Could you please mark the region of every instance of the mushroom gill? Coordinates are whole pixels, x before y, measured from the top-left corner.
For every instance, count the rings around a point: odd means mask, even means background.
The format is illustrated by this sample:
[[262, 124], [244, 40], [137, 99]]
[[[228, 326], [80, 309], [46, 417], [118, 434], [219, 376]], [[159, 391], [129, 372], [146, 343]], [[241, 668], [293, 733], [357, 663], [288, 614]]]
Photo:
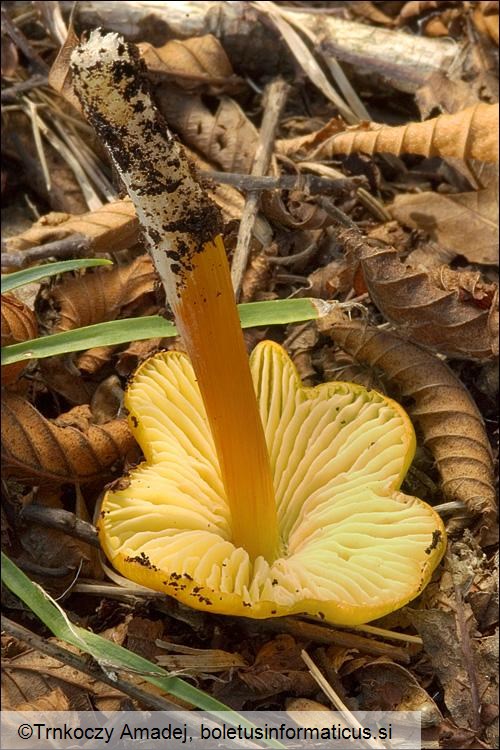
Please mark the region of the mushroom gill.
[[[331, 382], [312, 388], [303, 387], [295, 367], [281, 347], [267, 340], [256, 347], [251, 358], [251, 370], [272, 469], [281, 548], [270, 563], [260, 556], [253, 561], [245, 549], [232, 542], [231, 515], [204, 406], [189, 359], [180, 352], [161, 353], [146, 361], [136, 373], [125, 397], [131, 428], [145, 455], [145, 462], [130, 474], [127, 488], [108, 491], [104, 498], [99, 525], [101, 543], [112, 564], [130, 580], [171, 595], [189, 606], [214, 612], [260, 618], [298, 613], [315, 615], [341, 625], [362, 624], [397, 609], [416, 597], [426, 584], [445, 550], [445, 532], [439, 516], [426, 503], [397, 491], [413, 458], [415, 440], [412, 425], [403, 409], [391, 399], [351, 383]], [[244, 442], [239, 447], [244, 456]]]

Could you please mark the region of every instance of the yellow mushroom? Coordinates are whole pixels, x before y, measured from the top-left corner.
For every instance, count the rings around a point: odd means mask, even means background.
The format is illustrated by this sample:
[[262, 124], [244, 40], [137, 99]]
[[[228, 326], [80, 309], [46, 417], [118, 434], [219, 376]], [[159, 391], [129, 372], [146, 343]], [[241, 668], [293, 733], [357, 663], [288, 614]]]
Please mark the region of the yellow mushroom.
[[298, 613], [317, 615], [337, 624], [356, 625], [375, 619], [409, 602], [424, 588], [445, 550], [445, 532], [439, 516], [426, 503], [397, 491], [413, 458], [415, 440], [412, 426], [402, 407], [385, 396], [350, 383], [331, 383], [305, 389], [283, 348], [269, 341], [257, 346], [248, 364], [216, 212], [199, 185], [186, 158], [153, 106], [132, 49], [116, 35], [95, 33], [72, 56], [74, 83], [87, 115], [108, 148], [134, 202], [189, 356], [175, 352], [157, 354], [142, 365], [134, 376], [125, 398], [131, 427], [144, 453], [145, 462], [129, 474], [127, 485], [106, 492], [98, 528], [102, 546], [114, 566], [130, 579], [171, 595], [194, 608], [259, 618]]

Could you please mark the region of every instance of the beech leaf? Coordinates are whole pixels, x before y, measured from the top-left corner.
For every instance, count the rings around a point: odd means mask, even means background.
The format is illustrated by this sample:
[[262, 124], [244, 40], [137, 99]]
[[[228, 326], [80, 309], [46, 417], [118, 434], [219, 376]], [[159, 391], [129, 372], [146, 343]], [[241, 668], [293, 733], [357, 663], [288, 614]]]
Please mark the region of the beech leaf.
[[2, 460], [5, 474], [21, 479], [34, 478], [50, 482], [73, 483], [90, 482], [110, 474], [113, 466], [122, 461], [126, 454], [134, 448], [135, 442], [124, 419], [118, 419], [100, 426], [92, 424], [88, 407], [77, 407], [59, 419], [64, 426], [46, 418], [24, 398], [13, 393], [5, 392], [2, 396]]
[[231, 64], [220, 42], [211, 33], [200, 37], [195, 37], [184, 40], [174, 39], [169, 41], [161, 47], [157, 48], [148, 43], [139, 44], [138, 48], [150, 74], [173, 80], [181, 87], [189, 91], [208, 85], [210, 93], [216, 94], [225, 89], [241, 86], [241, 79], [234, 75]]
[[442, 479], [443, 493], [449, 500], [461, 500], [472, 514], [482, 516], [481, 536], [484, 543], [491, 543], [491, 529], [497, 514], [492, 454], [481, 414], [464, 386], [447, 365], [428, 351], [393, 334], [359, 321], [352, 321], [337, 309], [318, 322], [321, 329], [327, 331], [336, 344], [362, 362], [380, 368], [405, 397], [414, 403], [407, 410], [422, 432], [423, 442], [433, 455]]
[[215, 114], [204, 104], [199, 96], [186, 96], [185, 92], [178, 90], [173, 86], [166, 88], [159, 88], [156, 93], [156, 100], [162, 113], [169, 124], [187, 145], [198, 150], [210, 161], [218, 165], [225, 171], [250, 174], [258, 142], [258, 131], [237, 103], [227, 96], [221, 96]]
[[63, 239], [72, 235], [79, 234], [89, 239], [89, 248], [95, 252], [112, 252], [124, 249], [135, 244], [139, 238], [139, 224], [132, 202], [128, 199], [108, 203], [93, 211], [72, 216], [68, 214], [49, 214], [43, 217], [26, 231], [20, 234], [6, 239], [4, 248], [6, 253], [19, 252], [38, 245]]
[[52, 288], [49, 293], [50, 304], [58, 311], [58, 323], [51, 329], [53, 333], [71, 330], [96, 323], [115, 320], [121, 317], [126, 317], [134, 311], [148, 303], [148, 298], [154, 297], [154, 284], [156, 276], [151, 260], [148, 255], [142, 255], [127, 265], [100, 269], [84, 275], [66, 279]]
[[[390, 153], [398, 156], [407, 153], [431, 157], [435, 156], [465, 159], [475, 159], [486, 162], [498, 162], [498, 105], [479, 103], [454, 114], [443, 114], [430, 120], [393, 127], [381, 124], [363, 122], [328, 137], [329, 130], [338, 130], [338, 121], [332, 121], [320, 131], [307, 137], [317, 142], [319, 136], [326, 136], [309, 156], [317, 160], [331, 159], [335, 154], [349, 154], [355, 152], [372, 153]], [[281, 141], [278, 145], [281, 152], [287, 153], [289, 149], [288, 141]]]
[[477, 283], [477, 297], [466, 289], [471, 276], [465, 274], [464, 285], [460, 284], [461, 272], [449, 272], [441, 277], [439, 271], [430, 273], [423, 266], [413, 268], [400, 261], [396, 250], [389, 245], [375, 244], [363, 238], [356, 230], [341, 230], [338, 234], [339, 241], [355, 261], [360, 261], [366, 285], [372, 300], [388, 320], [398, 325], [403, 333], [413, 340], [453, 357], [481, 360], [492, 358], [498, 354], [498, 288], [492, 284], [485, 284]]
[[[1, 347], [29, 340], [35, 338], [38, 334], [38, 327], [36, 318], [33, 312], [21, 301], [11, 294], [6, 294], [1, 296]], [[3, 385], [7, 385], [14, 382], [26, 366], [26, 363], [19, 362], [1, 368], [1, 380]]]

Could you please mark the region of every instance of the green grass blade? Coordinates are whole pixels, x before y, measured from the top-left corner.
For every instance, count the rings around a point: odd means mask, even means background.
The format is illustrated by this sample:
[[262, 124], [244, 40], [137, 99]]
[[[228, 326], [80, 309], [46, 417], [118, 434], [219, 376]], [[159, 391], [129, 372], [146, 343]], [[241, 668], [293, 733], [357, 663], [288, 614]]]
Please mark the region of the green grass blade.
[[2, 348], [1, 364], [3, 365], [22, 360], [39, 359], [52, 356], [85, 350], [94, 347], [115, 345], [133, 341], [159, 337], [174, 337], [177, 333], [175, 326], [158, 315], [148, 317], [118, 320], [97, 324], [59, 333], [9, 346]]
[[[37, 359], [84, 350], [94, 347], [114, 345], [151, 338], [165, 338], [177, 335], [177, 330], [173, 324], [159, 316], [141, 317], [101, 323], [8, 346], [2, 348], [1, 364], [5, 365], [24, 360]], [[295, 300], [277, 300], [242, 304], [238, 306], [242, 328], [291, 323], [316, 319], [320, 316], [316, 299], [297, 299]]]
[[[45, 592], [39, 585], [34, 583], [2, 552], [1, 578], [4, 584], [33, 611], [52, 633], [58, 638], [89, 654], [105, 669], [113, 669], [140, 674], [148, 682], [178, 698], [193, 705], [198, 709], [215, 714], [224, 712], [225, 720], [250, 727], [254, 726], [224, 704], [199, 689], [176, 677], [170, 677], [165, 669], [115, 643], [71, 623], [63, 611]], [[280, 742], [269, 741], [266, 746], [274, 748], [285, 748]]]
[[1, 292], [4, 293], [19, 287], [50, 276], [65, 272], [93, 266], [112, 265], [112, 261], [106, 259], [95, 258], [91, 259], [78, 259], [56, 262], [33, 267], [1, 276]]

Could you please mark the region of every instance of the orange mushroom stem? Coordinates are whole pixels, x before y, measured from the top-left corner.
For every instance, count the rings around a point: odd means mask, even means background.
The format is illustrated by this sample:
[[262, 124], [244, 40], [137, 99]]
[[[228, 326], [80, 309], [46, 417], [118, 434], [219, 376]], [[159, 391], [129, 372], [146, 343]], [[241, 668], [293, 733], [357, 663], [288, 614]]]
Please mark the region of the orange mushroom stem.
[[133, 48], [116, 35], [94, 31], [87, 42], [73, 52], [72, 63], [74, 87], [88, 119], [97, 131], [127, 187], [151, 246], [151, 253], [197, 378], [214, 441], [231, 514], [232, 537], [238, 545], [244, 547], [252, 559], [262, 556], [271, 563], [279, 553], [278, 527], [272, 479], [266, 444], [257, 406], [222, 237], [219, 211], [199, 185], [193, 167], [151, 100], [143, 67]]

